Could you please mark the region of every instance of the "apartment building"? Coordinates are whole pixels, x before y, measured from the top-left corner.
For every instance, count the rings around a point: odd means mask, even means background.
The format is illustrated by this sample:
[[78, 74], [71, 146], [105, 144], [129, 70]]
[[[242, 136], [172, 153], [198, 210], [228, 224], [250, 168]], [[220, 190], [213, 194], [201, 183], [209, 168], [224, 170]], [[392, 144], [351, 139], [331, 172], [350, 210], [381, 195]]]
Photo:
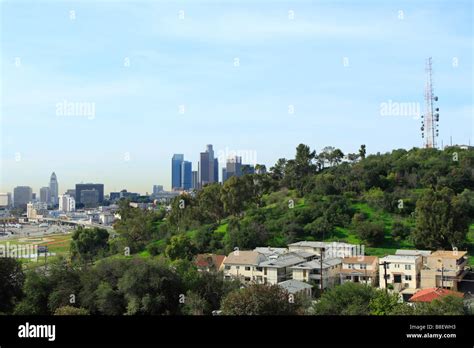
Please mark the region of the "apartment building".
[[327, 242], [306, 241], [302, 241], [294, 243], [287, 245], [290, 252], [298, 251], [302, 251], [315, 254], [317, 255], [321, 255], [321, 250], [324, 250], [324, 258], [338, 258], [354, 256], [358, 255], [360, 251], [356, 245], [346, 243], [334, 242]]
[[292, 271], [291, 267], [302, 263], [307, 262], [307, 259], [301, 256], [296, 253], [288, 253], [280, 255], [278, 258], [268, 260], [260, 263], [259, 266], [263, 271], [263, 283], [276, 284], [288, 280], [292, 278]]
[[385, 284], [384, 275], [386, 270], [387, 280], [387, 286], [398, 292], [410, 293], [413, 294], [420, 286], [420, 273], [422, 266], [422, 256], [418, 255], [389, 255], [379, 260], [379, 284], [380, 288], [385, 289]]
[[245, 251], [237, 250], [230, 253], [224, 261], [224, 279], [230, 280], [231, 278], [238, 279], [246, 283], [252, 282], [259, 283], [263, 283], [263, 269], [258, 265], [267, 260], [264, 254], [254, 251]]
[[342, 263], [342, 258], [333, 258], [331, 259], [324, 259], [322, 265], [319, 259], [299, 264], [292, 267], [292, 279], [307, 282], [313, 282], [317, 287], [321, 288], [321, 277], [323, 281], [323, 289], [334, 286], [339, 283], [339, 275]]
[[379, 259], [375, 256], [360, 256], [356, 257], [346, 257], [342, 259], [342, 263], [340, 273], [340, 280], [341, 284], [347, 282], [363, 283], [368, 285], [375, 286], [378, 284]]
[[454, 291], [458, 291], [458, 286], [464, 277], [468, 272], [467, 264], [468, 262], [466, 255], [467, 255], [467, 251], [443, 251], [439, 250], [434, 252], [428, 256], [426, 262], [421, 270], [421, 288], [441, 288], [450, 289]]

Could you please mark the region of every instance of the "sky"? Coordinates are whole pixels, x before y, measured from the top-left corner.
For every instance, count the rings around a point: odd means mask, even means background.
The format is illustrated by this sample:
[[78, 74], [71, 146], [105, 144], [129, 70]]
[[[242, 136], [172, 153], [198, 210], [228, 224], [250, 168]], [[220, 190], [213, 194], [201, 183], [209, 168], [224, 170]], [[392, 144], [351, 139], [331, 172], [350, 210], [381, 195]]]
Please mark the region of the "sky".
[[36, 1], [0, 1], [1, 21], [0, 103], [1, 150], [0, 192], [12, 192], [15, 186], [30, 185], [35, 193], [48, 184], [51, 171], [57, 174], [60, 194], [82, 182], [104, 183], [106, 192], [124, 190], [143, 193], [150, 192], [155, 184], [171, 187], [171, 155], [181, 152], [196, 171], [199, 154], [211, 143], [222, 162], [227, 155], [241, 154], [244, 162], [262, 163], [270, 167], [281, 157], [292, 158], [299, 142], [319, 151], [329, 145], [340, 148], [344, 153], [355, 152], [365, 143], [369, 154], [422, 146], [420, 126], [424, 106], [425, 62], [431, 55], [433, 63], [433, 86], [440, 110], [439, 144], [474, 144], [473, 89], [473, 1], [274, 1], [257, 0], [221, 1]]

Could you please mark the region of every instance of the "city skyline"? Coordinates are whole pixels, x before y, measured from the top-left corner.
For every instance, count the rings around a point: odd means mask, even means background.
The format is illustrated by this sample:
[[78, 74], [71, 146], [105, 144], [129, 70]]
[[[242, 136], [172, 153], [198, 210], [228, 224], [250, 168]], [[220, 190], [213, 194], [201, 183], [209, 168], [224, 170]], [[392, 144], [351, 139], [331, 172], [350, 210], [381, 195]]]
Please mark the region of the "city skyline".
[[[215, 157], [223, 153], [248, 156], [269, 168], [281, 157], [292, 158], [298, 144], [303, 143], [318, 151], [328, 144], [340, 148], [344, 153], [357, 151], [361, 144], [366, 144], [368, 153], [385, 152], [395, 148], [422, 147], [419, 114], [386, 113], [384, 107], [413, 102], [423, 110], [424, 66], [426, 57], [433, 56], [433, 81], [440, 108], [440, 143], [468, 144], [473, 142], [472, 60], [472, 4], [468, 1], [458, 1], [458, 7], [440, 3], [401, 1], [396, 6], [369, 2], [353, 4], [348, 2], [310, 4], [303, 1], [275, 3], [270, 7], [249, 2], [231, 3], [225, 10], [209, 0], [198, 4], [185, 1], [179, 4], [146, 2], [111, 4], [65, 3], [34, 5], [28, 2], [2, 2], [2, 52], [1, 161], [0, 192], [13, 192], [13, 187], [27, 185], [38, 195], [53, 171], [58, 175], [59, 195], [81, 182], [103, 183], [107, 193], [126, 189], [133, 192], [150, 193], [154, 184], [170, 189], [169, 160], [174, 153], [184, 154], [195, 170], [204, 144], [213, 144]], [[219, 176], [226, 163], [219, 160]]]

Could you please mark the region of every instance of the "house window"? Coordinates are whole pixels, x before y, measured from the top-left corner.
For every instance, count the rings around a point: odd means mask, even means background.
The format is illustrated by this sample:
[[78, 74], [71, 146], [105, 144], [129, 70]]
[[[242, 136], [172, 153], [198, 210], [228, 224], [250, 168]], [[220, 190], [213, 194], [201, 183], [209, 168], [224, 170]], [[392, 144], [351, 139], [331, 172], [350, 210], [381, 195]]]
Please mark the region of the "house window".
[[410, 275], [405, 275], [405, 280], [407, 281], [411, 281], [412, 280], [412, 276]]
[[303, 270], [303, 278], [306, 278], [306, 270]]
[[349, 280], [351, 279], [351, 276], [346, 276], [346, 279]]
[[256, 270], [260, 272], [262, 271], [262, 267], [256, 267]]
[[246, 266], [245, 269], [246, 271], [250, 271], [250, 267]]
[[236, 269], [239, 270], [240, 268], [240, 266], [236, 266]]
[[268, 269], [264, 268], [264, 275], [267, 275], [267, 270]]
[[405, 270], [411, 270], [411, 265], [405, 265]]
[[231, 266], [227, 265], [225, 267], [226, 270], [230, 270], [231, 268]]
[[249, 277], [245, 277], [245, 279], [244, 277], [245, 281], [249, 281], [252, 279]]
[[360, 269], [365, 269], [363, 270], [367, 269], [367, 265], [365, 264], [360, 264]]
[[349, 269], [353, 269], [354, 268], [354, 264], [349, 264], [348, 267]]

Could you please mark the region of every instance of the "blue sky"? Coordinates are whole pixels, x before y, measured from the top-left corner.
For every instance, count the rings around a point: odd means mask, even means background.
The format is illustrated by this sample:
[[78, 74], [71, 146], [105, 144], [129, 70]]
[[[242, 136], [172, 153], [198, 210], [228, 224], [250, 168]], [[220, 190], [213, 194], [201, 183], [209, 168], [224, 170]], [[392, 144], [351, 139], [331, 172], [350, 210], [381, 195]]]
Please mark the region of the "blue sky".
[[[231, 1], [21, 1], [1, 1], [1, 164], [0, 191], [11, 191], [16, 185], [30, 185], [35, 192], [48, 183], [50, 172], [56, 171], [61, 193], [78, 182], [103, 182], [107, 192], [125, 188], [131, 191], [150, 192], [153, 184], [162, 184], [169, 188], [172, 153], [183, 153], [196, 170], [199, 153], [212, 143], [216, 152], [247, 152], [259, 162], [271, 166], [280, 157], [292, 157], [298, 143], [305, 143], [319, 151], [326, 145], [338, 146], [345, 152], [354, 152], [364, 143], [370, 153], [421, 146], [420, 120], [414, 115], [381, 115], [381, 103], [423, 103], [425, 57], [433, 56], [435, 93], [440, 97], [440, 141], [464, 144], [474, 140], [473, 101], [473, 7], [471, 1]], [[78, 113], [70, 116], [58, 115], [57, 104], [63, 101], [95, 105], [94, 117]]]

